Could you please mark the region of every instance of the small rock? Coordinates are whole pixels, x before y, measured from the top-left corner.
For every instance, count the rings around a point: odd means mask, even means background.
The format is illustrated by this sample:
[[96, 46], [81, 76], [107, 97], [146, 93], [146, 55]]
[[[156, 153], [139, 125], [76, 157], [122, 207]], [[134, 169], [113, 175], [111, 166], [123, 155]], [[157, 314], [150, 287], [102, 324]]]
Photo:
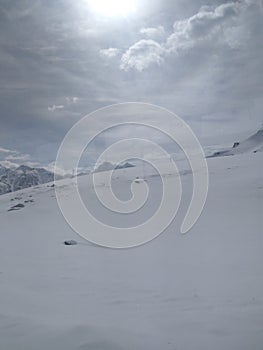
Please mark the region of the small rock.
[[64, 245], [77, 245], [77, 242], [74, 240], [66, 240], [65, 242], [64, 240]]

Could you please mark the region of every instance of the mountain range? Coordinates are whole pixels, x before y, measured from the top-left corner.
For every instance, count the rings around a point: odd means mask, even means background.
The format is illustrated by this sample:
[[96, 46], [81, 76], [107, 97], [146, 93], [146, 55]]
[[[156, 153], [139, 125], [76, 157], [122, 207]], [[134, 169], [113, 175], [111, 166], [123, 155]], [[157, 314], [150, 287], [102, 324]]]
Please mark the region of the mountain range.
[[131, 163], [127, 162], [116, 165], [110, 162], [105, 161], [96, 168], [94, 172], [98, 172], [114, 170], [114, 169], [117, 170], [129, 168], [135, 167], [135, 165]]
[[[0, 195], [7, 193], [42, 184], [52, 182], [55, 174], [43, 168], [32, 168], [25, 165], [21, 165], [16, 168], [8, 168], [0, 165]], [[263, 150], [263, 126], [259, 131], [242, 141], [235, 142], [232, 147], [219, 150], [207, 156], [207, 158], [215, 157], [228, 156], [250, 152], [256, 153]], [[135, 166], [134, 164], [128, 162], [116, 165], [109, 162], [104, 162], [94, 170], [95, 172], [110, 171], [108, 170], [131, 168]]]
[[3, 167], [5, 166], [0, 165], [0, 194], [3, 194], [19, 190], [33, 186], [46, 183], [53, 181], [54, 177], [54, 173], [50, 172], [43, 168], [32, 168], [26, 165], [22, 165], [15, 169], [9, 168]]

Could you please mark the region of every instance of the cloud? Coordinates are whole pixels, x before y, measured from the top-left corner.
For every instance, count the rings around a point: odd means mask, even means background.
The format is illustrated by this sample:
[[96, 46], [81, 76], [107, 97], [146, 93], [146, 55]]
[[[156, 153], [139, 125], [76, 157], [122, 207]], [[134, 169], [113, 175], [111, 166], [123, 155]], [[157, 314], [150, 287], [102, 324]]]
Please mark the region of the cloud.
[[0, 161], [0, 165], [6, 168], [17, 168], [19, 165], [15, 163], [8, 161], [3, 160], [5, 161]]
[[12, 150], [0, 147], [0, 153], [8, 153], [12, 154], [13, 153], [17, 153], [17, 151]]
[[67, 104], [70, 104], [68, 105], [73, 104], [74, 104], [78, 103], [80, 99], [79, 98], [79, 97], [74, 96], [72, 97], [66, 97]]
[[31, 161], [31, 156], [28, 154], [21, 154], [18, 152], [15, 154], [11, 154], [5, 157], [5, 160], [12, 161], [24, 162]]
[[239, 15], [247, 8], [246, 2], [229, 2], [231, 3], [226, 3], [213, 8], [205, 6], [200, 9], [198, 13], [187, 19], [175, 22], [173, 27], [174, 31], [167, 39], [165, 45], [167, 53], [175, 53], [180, 54], [180, 52], [189, 50], [204, 45], [213, 47], [214, 43], [219, 43], [226, 28], [231, 28], [235, 25]]
[[165, 34], [165, 31], [163, 26], [157, 26], [159, 27], [154, 27], [142, 28], [140, 31], [140, 33], [146, 36], [151, 39], [158, 39], [162, 38]]
[[[226, 45], [233, 49], [239, 47], [241, 42], [249, 40], [249, 34], [246, 30], [242, 15], [248, 11], [251, 6], [259, 4], [258, 0], [245, 0], [241, 1], [224, 3], [218, 6], [204, 6], [194, 15], [186, 19], [176, 21], [173, 26], [173, 32], [161, 44], [154, 40], [141, 40], [131, 46], [123, 55], [121, 61], [120, 68], [127, 71], [133, 69], [142, 71], [154, 64], [161, 65], [169, 55], [183, 55], [195, 48], [202, 48], [206, 50], [216, 48], [220, 45]], [[163, 26], [154, 28], [142, 28], [140, 32], [152, 37], [158, 33], [164, 34]]]
[[[166, 1], [158, 0], [141, 2], [141, 10], [131, 19], [97, 19], [90, 11], [86, 1], [74, 2], [66, 0], [56, 1], [36, 1], [34, 7], [29, 0], [2, 1], [0, 7], [0, 64], [1, 124], [0, 133], [1, 145], [8, 149], [19, 149], [21, 153], [28, 154], [46, 164], [55, 159], [57, 150], [67, 131], [83, 116], [106, 105], [128, 101], [140, 101], [158, 104], [174, 111], [186, 119], [201, 138], [206, 132], [212, 136], [222, 131], [223, 137], [228, 133], [256, 129], [262, 120], [262, 61], [263, 53], [262, 0], [210, 0]], [[0, 151], [0, 156], [9, 154]]]
[[63, 176], [69, 176], [73, 174], [73, 173], [72, 169], [68, 170], [63, 169], [57, 166], [55, 161], [51, 162], [47, 165], [42, 167], [48, 171], [55, 173], [58, 175]]
[[53, 106], [49, 106], [48, 109], [49, 111], [54, 112], [58, 110], [60, 110], [64, 109], [64, 105], [51, 105]]
[[28, 154], [23, 154], [16, 150], [12, 150], [0, 147], [0, 164], [8, 168], [17, 167], [22, 164], [34, 167], [39, 165], [39, 162], [37, 162], [33, 161], [31, 156]]
[[38, 162], [28, 161], [19, 163], [13, 162], [6, 160], [1, 161], [0, 159], [0, 165], [1, 165], [7, 168], [16, 168], [20, 166], [21, 165], [25, 165], [32, 168], [41, 167], [41, 164]]
[[116, 48], [110, 48], [106, 49], [101, 49], [99, 52], [101, 57], [109, 58], [113, 58], [117, 56], [121, 53], [121, 50]]
[[152, 40], [143, 40], [139, 41], [128, 49], [121, 59], [121, 64], [120, 69], [127, 71], [131, 69], [135, 69], [139, 71], [142, 71], [147, 68], [152, 64], [159, 65], [163, 62], [164, 50], [162, 46], [156, 42]]

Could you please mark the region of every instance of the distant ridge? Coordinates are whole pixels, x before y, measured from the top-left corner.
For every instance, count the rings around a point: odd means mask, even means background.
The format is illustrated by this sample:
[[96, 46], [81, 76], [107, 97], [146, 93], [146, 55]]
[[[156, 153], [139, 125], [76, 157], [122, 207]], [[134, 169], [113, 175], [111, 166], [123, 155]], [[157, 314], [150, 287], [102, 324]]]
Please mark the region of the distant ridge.
[[48, 171], [43, 168], [32, 168], [26, 165], [22, 165], [17, 168], [13, 169], [7, 168], [1, 165], [0, 166], [0, 195], [3, 194], [42, 184], [50, 182], [54, 180], [54, 173]]
[[114, 163], [106, 162], [104, 162], [96, 168], [94, 172], [97, 172], [108, 171], [116, 169], [116, 170], [129, 168], [134, 167], [136, 166], [128, 162], [123, 163], [116, 165], [112, 164]]

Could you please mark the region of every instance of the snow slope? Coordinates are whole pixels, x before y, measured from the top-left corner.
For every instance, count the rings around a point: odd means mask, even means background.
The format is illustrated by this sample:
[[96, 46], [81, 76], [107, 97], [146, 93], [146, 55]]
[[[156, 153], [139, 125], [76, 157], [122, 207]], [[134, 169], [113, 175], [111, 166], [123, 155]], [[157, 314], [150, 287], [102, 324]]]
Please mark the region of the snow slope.
[[[234, 350], [263, 349], [263, 200], [263, 152], [242, 154], [232, 157], [212, 158], [208, 160], [210, 176], [210, 192], [203, 214], [190, 233], [184, 236], [179, 234], [179, 229], [190, 199], [192, 188], [192, 178], [189, 171], [182, 170], [183, 198], [180, 211], [172, 225], [160, 236], [152, 242], [135, 249], [115, 250], [97, 247], [82, 239], [73, 232], [60, 214], [55, 197], [54, 188], [44, 185], [0, 196], [0, 303], [0, 350], [132, 350]], [[138, 169], [130, 168], [119, 172], [116, 178], [119, 194], [126, 193], [130, 182]], [[158, 177], [147, 173], [146, 177], [155, 198], [159, 196]], [[93, 202], [93, 194], [89, 192], [90, 176], [82, 176], [80, 180], [80, 188], [87, 189], [87, 199]], [[71, 180], [62, 180], [59, 188], [70, 201]], [[75, 239], [79, 243], [75, 246], [63, 246], [64, 239]], [[25, 205], [18, 210], [7, 211], [18, 203]], [[150, 214], [154, 207], [154, 200], [144, 215]]]
[[227, 149], [221, 150], [216, 152], [212, 155], [210, 157], [224, 156], [235, 155], [244, 153], [249, 152], [255, 152], [255, 153], [263, 150], [263, 128], [256, 133], [251, 136], [245, 140], [240, 142], [236, 142], [234, 145], [231, 149]]

